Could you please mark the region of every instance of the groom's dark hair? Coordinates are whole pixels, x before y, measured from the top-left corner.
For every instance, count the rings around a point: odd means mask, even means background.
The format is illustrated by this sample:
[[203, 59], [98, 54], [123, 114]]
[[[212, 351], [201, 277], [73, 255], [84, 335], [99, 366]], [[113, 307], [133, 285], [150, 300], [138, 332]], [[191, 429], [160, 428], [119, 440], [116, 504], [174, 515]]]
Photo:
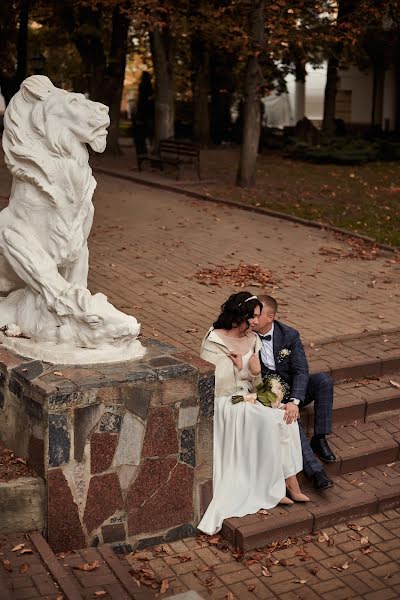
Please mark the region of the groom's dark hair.
[[264, 305], [265, 305], [270, 309], [272, 313], [276, 314], [278, 309], [278, 304], [276, 300], [271, 296], [264, 294], [262, 294], [258, 296], [259, 301]]

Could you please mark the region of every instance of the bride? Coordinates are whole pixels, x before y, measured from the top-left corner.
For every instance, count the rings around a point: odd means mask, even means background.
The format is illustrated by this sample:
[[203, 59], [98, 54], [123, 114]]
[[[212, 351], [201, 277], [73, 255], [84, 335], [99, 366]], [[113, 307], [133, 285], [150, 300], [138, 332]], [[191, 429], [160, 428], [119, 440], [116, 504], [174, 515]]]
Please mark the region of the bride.
[[[211, 536], [220, 530], [224, 519], [231, 517], [239, 517], [281, 504], [293, 504], [292, 500], [286, 497], [286, 488], [293, 499], [299, 501], [309, 501], [308, 497], [301, 493], [296, 476], [302, 469], [302, 454], [297, 421], [290, 424], [285, 421], [285, 411], [265, 406], [259, 402], [245, 397], [260, 380], [261, 367], [259, 357], [260, 341], [252, 328], [257, 325], [262, 306], [256, 297], [245, 291], [231, 295], [221, 308], [221, 313], [203, 340], [201, 350], [201, 358], [215, 365], [214, 440], [213, 463], [213, 498], [198, 526], [199, 530]], [[243, 395], [247, 401], [233, 403], [231, 398], [236, 395]]]

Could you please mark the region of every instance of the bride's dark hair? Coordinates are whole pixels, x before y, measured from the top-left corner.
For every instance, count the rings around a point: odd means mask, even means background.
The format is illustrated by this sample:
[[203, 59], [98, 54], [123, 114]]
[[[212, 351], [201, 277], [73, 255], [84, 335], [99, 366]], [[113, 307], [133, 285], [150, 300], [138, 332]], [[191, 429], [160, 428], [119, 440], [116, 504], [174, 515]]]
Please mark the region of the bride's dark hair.
[[243, 291], [231, 295], [225, 303], [221, 307], [221, 313], [212, 326], [216, 329], [223, 329], [230, 330], [232, 327], [240, 325], [245, 322], [249, 325], [248, 319], [253, 317], [254, 311], [257, 305], [262, 311], [262, 303], [254, 296], [249, 292]]

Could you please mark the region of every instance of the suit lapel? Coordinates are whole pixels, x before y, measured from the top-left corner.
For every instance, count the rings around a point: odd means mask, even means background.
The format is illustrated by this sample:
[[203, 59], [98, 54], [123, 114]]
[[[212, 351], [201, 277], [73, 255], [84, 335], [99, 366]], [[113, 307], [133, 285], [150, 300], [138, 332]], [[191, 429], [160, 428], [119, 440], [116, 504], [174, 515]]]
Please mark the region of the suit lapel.
[[281, 350], [282, 350], [283, 340], [283, 335], [281, 331], [281, 329], [276, 321], [274, 322], [273, 341], [273, 350], [275, 365], [276, 370], [278, 367], [278, 355]]

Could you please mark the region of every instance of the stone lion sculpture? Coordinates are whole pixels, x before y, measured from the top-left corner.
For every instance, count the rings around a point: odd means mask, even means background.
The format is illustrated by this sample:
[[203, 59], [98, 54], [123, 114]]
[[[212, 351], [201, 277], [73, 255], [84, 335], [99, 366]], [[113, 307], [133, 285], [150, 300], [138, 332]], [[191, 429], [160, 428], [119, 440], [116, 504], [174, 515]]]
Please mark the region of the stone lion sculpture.
[[87, 240], [91, 229], [94, 209], [92, 199], [96, 184], [88, 160], [87, 143], [96, 153], [105, 151], [109, 119], [107, 106], [86, 99], [84, 95], [56, 88], [46, 76], [34, 75], [25, 80], [7, 108], [4, 118], [3, 146], [6, 164], [13, 176], [12, 189], [8, 207], [0, 212], [0, 326], [3, 332], [1, 342], [30, 357], [62, 363], [114, 361], [140, 356], [145, 352], [137, 338], [140, 328], [135, 318], [119, 311], [109, 303], [103, 294], [92, 295], [87, 288], [88, 266], [88, 251]]

